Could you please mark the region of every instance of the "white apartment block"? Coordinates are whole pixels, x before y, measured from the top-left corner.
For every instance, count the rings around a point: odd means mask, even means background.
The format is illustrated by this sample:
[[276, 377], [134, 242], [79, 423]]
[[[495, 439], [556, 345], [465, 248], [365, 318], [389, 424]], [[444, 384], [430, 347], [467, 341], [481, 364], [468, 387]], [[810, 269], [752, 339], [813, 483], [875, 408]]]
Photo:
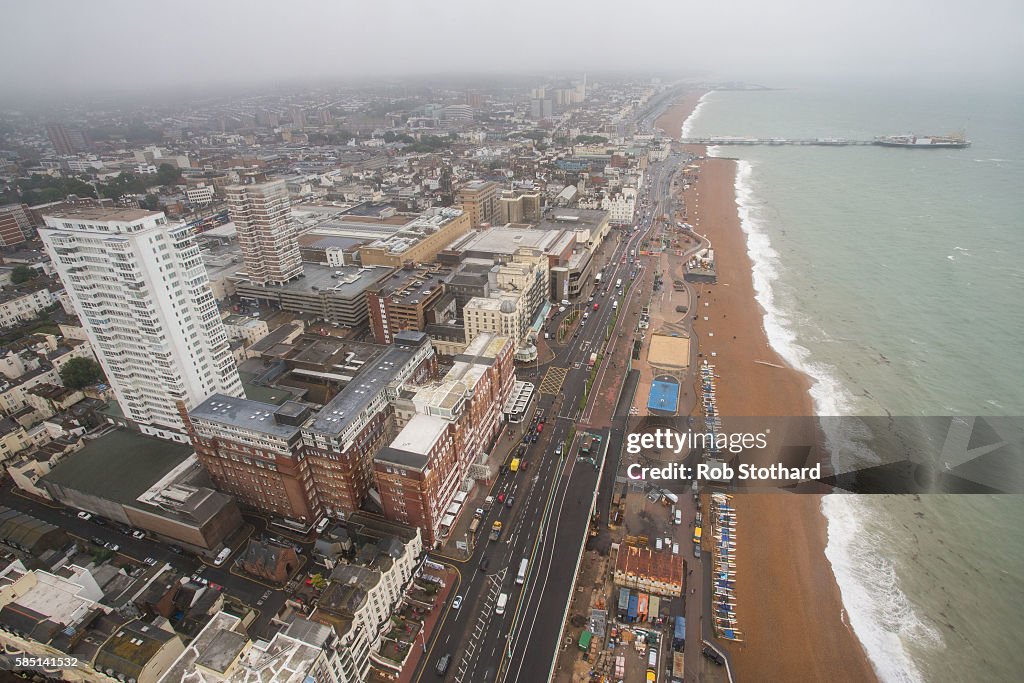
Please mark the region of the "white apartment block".
[[621, 192], [612, 197], [605, 197], [602, 203], [601, 209], [609, 212], [609, 223], [620, 225], [628, 225], [633, 223], [635, 213], [637, 192], [635, 188], [631, 187], [624, 187]]
[[[542, 252], [523, 247], [515, 253], [511, 262], [495, 266], [488, 275], [491, 292], [490, 297], [474, 297], [467, 302], [463, 310], [466, 343], [470, 342], [483, 332], [492, 333], [510, 338], [518, 352], [535, 353], [529, 333], [531, 323], [541, 304], [546, 300], [549, 287], [549, 273], [546, 260]], [[536, 357], [518, 353], [516, 359], [526, 361]]]
[[80, 318], [95, 353], [126, 417], [137, 423], [144, 433], [187, 442], [176, 404], [180, 400], [189, 410], [214, 393], [243, 396], [242, 386], [194, 235], [184, 224], [168, 222], [163, 212], [129, 209], [78, 208], [43, 217], [46, 225], [38, 231]]
[[35, 318], [39, 312], [59, 302], [63, 292], [60, 288], [45, 286], [34, 291], [28, 292], [17, 292], [0, 296], [0, 328], [7, 328], [15, 326], [22, 322]]
[[186, 189], [185, 194], [188, 201], [193, 204], [203, 206], [211, 203], [214, 195], [214, 187], [205, 185]]
[[300, 276], [303, 272], [295, 225], [292, 218], [290, 198], [285, 181], [279, 181], [230, 186], [225, 189], [231, 218], [235, 225], [244, 260], [246, 277], [253, 283], [262, 286], [284, 284]]
[[369, 678], [369, 645], [362, 633], [339, 637], [330, 626], [296, 616], [289, 625], [268, 641], [250, 639], [240, 617], [219, 611], [189, 644], [181, 655], [164, 672], [158, 683], [362, 683]]

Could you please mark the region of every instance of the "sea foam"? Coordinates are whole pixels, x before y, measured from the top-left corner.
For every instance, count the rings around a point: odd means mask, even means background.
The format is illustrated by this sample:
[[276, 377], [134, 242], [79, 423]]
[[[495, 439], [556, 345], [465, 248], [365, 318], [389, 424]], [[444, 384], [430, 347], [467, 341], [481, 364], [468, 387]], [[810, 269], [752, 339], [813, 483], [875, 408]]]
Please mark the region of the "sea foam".
[[692, 129], [699, 115], [713, 91], [709, 91], [700, 97], [696, 106], [687, 118], [683, 123], [681, 128], [680, 137], [684, 139], [690, 137]]
[[[926, 639], [934, 642], [939, 636], [920, 620], [907, 597], [900, 588], [893, 565], [879, 553], [877, 541], [863, 533], [864, 517], [870, 512], [865, 506], [857, 505], [853, 496], [835, 494], [823, 497], [822, 511], [827, 521], [827, 542], [825, 554], [832, 567], [850, 623], [880, 679], [886, 683], [915, 683], [923, 680], [904, 644], [904, 640]], [[751, 180], [755, 165], [746, 160], [738, 160], [735, 184], [736, 203], [742, 229], [746, 235], [756, 299], [765, 312], [763, 322], [770, 345], [790, 366], [813, 378], [810, 393], [818, 416], [847, 416], [854, 413], [855, 400], [832, 368], [812, 360], [810, 350], [798, 343], [795, 322], [777, 302], [773, 287], [782, 267], [779, 254], [773, 247], [760, 216], [761, 206], [756, 199]], [[863, 463], [875, 457], [862, 440], [867, 434], [858, 433], [855, 421], [824, 421], [828, 449], [835, 459], [841, 452]], [[720, 148], [708, 148], [709, 156], [720, 156]]]
[[886, 683], [917, 683], [925, 679], [909, 655], [905, 642], [926, 643], [932, 647], [941, 646], [941, 636], [936, 630], [920, 619], [906, 595], [901, 589], [895, 568], [878, 550], [877, 544], [882, 541], [868, 531], [868, 521], [876, 514], [861, 503], [856, 496], [835, 494], [823, 497], [821, 508], [828, 521], [828, 540], [825, 552], [837, 581], [849, 622], [866, 651], [878, 678]]

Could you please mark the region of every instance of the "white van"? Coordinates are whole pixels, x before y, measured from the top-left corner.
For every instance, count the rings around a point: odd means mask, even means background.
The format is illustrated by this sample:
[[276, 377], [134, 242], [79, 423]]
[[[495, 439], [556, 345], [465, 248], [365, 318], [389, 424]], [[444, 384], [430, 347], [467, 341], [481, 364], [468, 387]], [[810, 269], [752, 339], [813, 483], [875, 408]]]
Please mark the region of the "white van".
[[325, 530], [331, 520], [327, 517], [323, 517], [318, 523], [315, 528], [316, 533], [321, 533]]
[[226, 547], [218, 554], [213, 563], [217, 566], [221, 566], [228, 558], [232, 552], [230, 547]]
[[682, 520], [681, 514], [681, 510], [677, 509], [675, 513], [674, 520], [675, 525], [680, 525]]
[[656, 550], [660, 552], [663, 548], [663, 543], [661, 538], [660, 537], [656, 539]]
[[501, 593], [498, 599], [495, 610], [495, 614], [500, 615], [504, 614], [506, 605], [508, 600], [508, 595], [505, 593]]
[[618, 300], [614, 300], [616, 301], [613, 301], [613, 310], [617, 309], [618, 304]]
[[527, 572], [529, 562], [527, 558], [522, 558], [518, 573], [516, 579], [516, 583], [520, 585], [524, 584]]

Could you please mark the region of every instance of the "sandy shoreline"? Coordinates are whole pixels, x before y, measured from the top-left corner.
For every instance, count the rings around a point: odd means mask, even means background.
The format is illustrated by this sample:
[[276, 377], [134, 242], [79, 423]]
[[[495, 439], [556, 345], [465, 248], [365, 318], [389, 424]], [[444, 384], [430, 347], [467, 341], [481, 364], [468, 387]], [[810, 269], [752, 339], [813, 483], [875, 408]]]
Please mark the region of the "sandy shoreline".
[[[838, 586], [824, 552], [827, 539], [827, 523], [820, 510], [820, 495], [744, 494], [736, 497], [738, 520], [737, 615], [747, 642], [728, 645], [739, 681], [815, 680], [868, 681], [877, 679], [864, 651], [846, 621]], [[764, 312], [755, 299], [750, 260], [735, 201], [736, 162], [726, 159], [702, 160], [698, 183], [684, 194], [690, 223], [711, 240], [717, 258], [718, 284], [700, 286], [699, 319], [693, 323], [700, 349], [707, 357], [713, 350], [719, 375], [718, 404], [723, 416], [813, 416], [809, 377], [787, 366], [770, 346], [763, 325]], [[681, 125], [697, 103], [702, 92], [687, 93], [656, 122], [673, 138], [678, 139]], [[757, 359], [785, 367], [775, 367], [753, 362]], [[704, 148], [691, 148], [700, 155]]]

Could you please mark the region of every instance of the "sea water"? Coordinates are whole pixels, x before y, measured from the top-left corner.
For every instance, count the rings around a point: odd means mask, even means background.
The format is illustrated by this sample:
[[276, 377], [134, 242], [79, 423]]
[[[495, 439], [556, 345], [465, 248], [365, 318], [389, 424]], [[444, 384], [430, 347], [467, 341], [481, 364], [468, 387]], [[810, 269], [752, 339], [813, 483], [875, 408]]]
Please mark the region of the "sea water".
[[[737, 158], [736, 199], [753, 264], [757, 297], [766, 312], [764, 324], [772, 345], [789, 363], [813, 377], [812, 397], [819, 415], [1024, 415], [1024, 202], [1024, 97], [1017, 93], [868, 88], [830, 86], [771, 91], [721, 91], [708, 94], [682, 128], [684, 136], [837, 137], [868, 139], [881, 135], [910, 133], [942, 135], [962, 128], [974, 144], [966, 150], [928, 150], [870, 147], [717, 147], [710, 154]], [[882, 681], [1020, 681], [1024, 658], [1019, 642], [1024, 629], [1024, 498], [980, 495], [870, 496], [834, 495], [824, 498], [823, 510], [828, 520], [827, 555], [841, 589], [847, 616]]]

